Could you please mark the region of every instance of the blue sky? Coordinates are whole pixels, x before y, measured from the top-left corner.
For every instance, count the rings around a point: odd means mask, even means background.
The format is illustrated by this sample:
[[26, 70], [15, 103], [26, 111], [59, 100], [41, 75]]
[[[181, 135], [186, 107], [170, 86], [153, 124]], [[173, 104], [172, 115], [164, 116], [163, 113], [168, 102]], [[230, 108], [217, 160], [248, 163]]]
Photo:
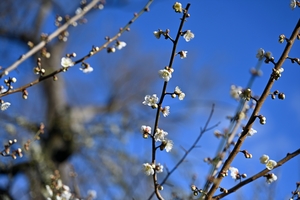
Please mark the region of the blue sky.
[[[278, 43], [278, 35], [283, 34], [289, 37], [299, 18], [299, 9], [291, 10], [289, 6], [290, 1], [284, 0], [274, 2], [270, 0], [258, 1], [206, 1], [192, 0], [180, 2], [185, 6], [187, 2], [191, 3], [190, 12], [191, 16], [184, 25], [184, 30], [190, 29], [195, 34], [195, 38], [188, 43], [183, 40], [179, 41], [178, 50], [188, 50], [188, 57], [183, 60], [177, 58], [174, 65], [175, 71], [169, 85], [171, 89], [178, 85], [187, 95], [183, 102], [167, 99], [165, 103], [171, 106], [171, 115], [183, 114], [186, 106], [194, 106], [193, 112], [187, 114], [188, 120], [176, 123], [177, 127], [167, 124], [175, 132], [169, 133], [169, 137], [175, 142], [174, 150], [177, 156], [182, 154], [180, 147], [188, 148], [199, 131], [199, 127], [204, 125], [212, 103], [216, 103], [216, 110], [211, 124], [221, 121], [218, 130], [226, 128], [229, 123], [224, 117], [234, 114], [237, 102], [230, 98], [229, 91], [231, 84], [245, 86], [250, 76], [249, 69], [257, 64], [256, 54], [259, 47], [271, 52], [277, 61], [286, 44]], [[159, 29], [171, 29], [171, 35], [175, 37], [181, 15], [176, 13], [172, 9], [173, 1], [154, 1], [150, 8], [150, 12], [142, 15], [131, 27], [131, 31], [119, 38], [127, 43], [126, 49], [111, 55], [102, 52], [88, 61], [96, 72], [83, 77], [79, 70], [71, 70], [63, 75], [66, 79], [67, 84], [71, 87], [67, 92], [72, 98], [70, 102], [76, 104], [94, 104], [103, 101], [103, 97], [93, 84], [93, 80], [97, 80], [103, 66], [112, 66], [116, 59], [127, 56], [129, 63], [143, 55], [155, 60], [156, 65], [145, 73], [154, 74], [168, 64], [171, 51], [171, 43], [163, 39], [157, 40], [153, 35], [153, 31]], [[273, 160], [281, 160], [288, 152], [292, 152], [299, 148], [300, 92], [299, 88], [300, 84], [300, 66], [286, 61], [283, 67], [284, 71], [281, 78], [275, 84], [273, 88], [285, 93], [286, 97], [285, 101], [268, 99], [261, 110], [261, 114], [267, 117], [267, 124], [263, 126], [255, 121], [254, 127], [259, 133], [245, 141], [243, 148], [253, 154], [253, 159], [245, 160], [240, 154], [232, 165], [251, 176], [265, 168], [259, 161], [259, 157], [263, 154], [268, 154]], [[134, 1], [125, 6], [106, 6], [103, 11], [87, 17], [88, 23], [71, 30], [66, 52], [75, 51], [78, 56], [83, 56], [94, 45], [102, 45], [104, 36], [113, 36], [120, 27], [125, 25], [135, 12], [139, 11], [146, 1]], [[198, 145], [202, 147], [192, 152], [187, 162], [171, 178], [188, 193], [190, 180], [188, 174], [197, 173], [198, 177], [196, 182], [201, 187], [209, 167], [202, 161], [205, 157], [214, 156], [218, 143], [211, 132], [206, 133]], [[300, 158], [295, 158], [285, 165], [273, 171], [278, 175], [276, 194], [277, 199], [287, 199], [291, 191], [295, 188], [295, 184], [300, 178]], [[260, 95], [267, 82], [273, 66], [269, 64], [262, 64], [263, 76], [256, 79], [253, 88], [255, 94]], [[141, 95], [141, 102], [146, 94], [160, 93], [163, 82], [158, 76], [150, 90]], [[139, 152], [140, 156], [149, 156], [150, 142], [140, 138], [133, 142], [142, 143], [144, 148]], [[82, 98], [81, 94], [76, 90], [76, 86], [84, 83], [91, 91], [87, 93], [87, 98]], [[174, 164], [174, 160], [170, 159], [168, 154], [163, 153], [157, 157], [171, 168]], [[291, 57], [299, 57], [300, 49], [299, 41], [296, 41], [290, 54]], [[27, 104], [13, 96], [6, 98], [21, 107]], [[229, 188], [236, 183], [228, 177], [224, 181], [224, 186]], [[49, 23], [44, 28], [45, 32], [54, 30], [49, 16]], [[10, 65], [17, 55], [4, 61], [3, 66]], [[254, 182], [241, 191], [245, 192], [252, 191]], [[30, 108], [37, 110], [41, 109], [35, 105]], [[18, 48], [21, 54], [26, 50]], [[232, 194], [226, 199], [234, 199]], [[74, 82], [72, 77], [76, 77], [78, 81]], [[163, 118], [161, 124], [169, 119]], [[141, 124], [137, 124], [137, 133]], [[28, 62], [23, 65], [29, 66]]]
[[[187, 148], [195, 137], [207, 116], [209, 111], [209, 103], [216, 103], [216, 112], [213, 118], [215, 122], [221, 121], [220, 130], [227, 127], [229, 123], [224, 116], [233, 115], [237, 103], [229, 98], [229, 89], [231, 84], [245, 86], [250, 76], [249, 69], [257, 64], [256, 53], [259, 48], [271, 51], [276, 61], [286, 45], [278, 43], [278, 35], [283, 34], [289, 37], [299, 18], [299, 9], [291, 10], [289, 6], [289, 1], [208, 1], [190, 1], [191, 5], [190, 10], [191, 15], [183, 29], [191, 29], [195, 34], [195, 38], [188, 43], [180, 40], [179, 49], [188, 50], [188, 58], [184, 60], [176, 59], [175, 64], [175, 73], [169, 85], [173, 86], [178, 85], [184, 90], [190, 91], [185, 100], [189, 102], [198, 102], [197, 108], [192, 114], [191, 121], [185, 124], [180, 124], [179, 133], [175, 133], [175, 145], [181, 145]], [[268, 99], [260, 112], [267, 117], [267, 124], [263, 126], [255, 121], [254, 127], [259, 133], [246, 141], [243, 147], [253, 154], [253, 159], [246, 160], [239, 155], [232, 165], [251, 176], [265, 167], [259, 163], [259, 157], [263, 154], [268, 154], [273, 160], [278, 160], [284, 157], [287, 152], [292, 152], [299, 148], [299, 131], [300, 108], [299, 104], [300, 98], [299, 86], [300, 82], [298, 76], [300, 72], [300, 66], [287, 61], [283, 66], [285, 70], [280, 80], [275, 83], [274, 88], [285, 93], [287, 98], [283, 101]], [[152, 36], [153, 30], [169, 28], [174, 35], [179, 24], [178, 17], [171, 8], [172, 3], [168, 1], [154, 2], [149, 13], [144, 14], [132, 27], [132, 31], [139, 35], [140, 50], [146, 53], [155, 53], [163, 56], [161, 62], [167, 65], [170, 52], [170, 42], [162, 40], [157, 40]], [[273, 172], [279, 176], [276, 188], [276, 199], [287, 199], [300, 177], [300, 159], [296, 158]], [[182, 169], [195, 170], [199, 176], [200, 188], [208, 168], [202, 162], [203, 158], [214, 155], [217, 141], [209, 132], [204, 137], [200, 143], [201, 148], [192, 153], [190, 162], [194, 167]], [[253, 89], [254, 94], [260, 95], [269, 77], [273, 66], [264, 64], [262, 65], [263, 76], [256, 79]], [[104, 19], [118, 23], [120, 19], [108, 9]], [[182, 82], [180, 75], [186, 71], [196, 73], [187, 81]], [[298, 40], [289, 55], [295, 57], [299, 56], [300, 48]], [[234, 186], [234, 181], [229, 178], [224, 180], [226, 187]], [[241, 190], [246, 193], [254, 188], [255, 182]], [[127, 10], [131, 11], [138, 6], [129, 6]], [[171, 114], [176, 111], [176, 107], [171, 107]], [[157, 88], [152, 91], [159, 91], [159, 83]], [[225, 199], [232, 199], [234, 195], [232, 195]], [[183, 6], [188, 1], [182, 1]], [[188, 184], [184, 186], [188, 191]], [[127, 13], [126, 7], [123, 13]]]

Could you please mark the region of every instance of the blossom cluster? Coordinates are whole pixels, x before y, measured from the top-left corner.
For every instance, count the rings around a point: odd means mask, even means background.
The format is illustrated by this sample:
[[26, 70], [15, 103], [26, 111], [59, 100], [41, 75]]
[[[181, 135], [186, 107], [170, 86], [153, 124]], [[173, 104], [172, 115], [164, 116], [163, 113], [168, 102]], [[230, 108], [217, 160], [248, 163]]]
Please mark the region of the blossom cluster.
[[[46, 190], [45, 195], [47, 199], [48, 200], [56, 199], [57, 200], [78, 200], [82, 198], [80, 198], [75, 197], [75, 196], [71, 191], [70, 187], [66, 185], [63, 184], [61, 179], [58, 179], [53, 182], [52, 181], [52, 185], [46, 185]], [[87, 192], [88, 196], [87, 199], [88, 199], [92, 200], [97, 198], [97, 192], [94, 190], [88, 190]]]
[[[160, 128], [156, 127], [152, 134], [152, 131], [151, 127], [147, 125], [142, 125], [140, 129], [143, 136], [146, 140], [150, 136], [152, 139], [153, 143], [159, 143], [159, 146], [157, 146], [153, 149], [153, 153], [155, 153], [155, 150], [159, 148], [162, 152], [164, 150], [169, 153], [173, 147], [173, 141], [167, 138], [168, 134], [169, 133]], [[165, 96], [161, 97], [161, 101], [159, 101], [159, 97], [155, 94], [151, 95], [146, 95], [142, 104], [150, 107], [154, 109], [158, 109], [158, 114], [161, 113], [165, 117], [169, 116], [170, 112], [170, 106], [162, 106], [163, 100]], [[143, 169], [144, 173], [149, 176], [154, 174], [163, 172], [163, 167], [159, 162], [158, 164], [154, 163], [143, 163]], [[165, 66], [164, 68], [158, 71], [158, 76], [164, 80], [164, 90], [166, 90], [166, 85], [171, 79], [175, 69], [170, 66]], [[182, 101], [185, 97], [185, 93], [176, 85], [174, 92], [170, 93], [163, 91], [163, 95], [169, 95], [173, 98], [178, 97]], [[169, 34], [170, 30], [168, 28], [165, 32], [160, 29], [153, 32], [154, 36], [158, 39], [160, 39], [162, 35], [166, 39], [170, 39], [173, 43], [178, 42], [173, 40]], [[180, 31], [177, 36], [182, 36], [185, 41], [188, 42], [194, 38], [194, 33], [192, 33], [190, 29], [185, 31]], [[181, 13], [186, 11], [183, 9], [181, 3], [177, 2], [172, 6], [176, 13]], [[183, 50], [176, 53], [182, 59], [186, 58], [188, 51]]]

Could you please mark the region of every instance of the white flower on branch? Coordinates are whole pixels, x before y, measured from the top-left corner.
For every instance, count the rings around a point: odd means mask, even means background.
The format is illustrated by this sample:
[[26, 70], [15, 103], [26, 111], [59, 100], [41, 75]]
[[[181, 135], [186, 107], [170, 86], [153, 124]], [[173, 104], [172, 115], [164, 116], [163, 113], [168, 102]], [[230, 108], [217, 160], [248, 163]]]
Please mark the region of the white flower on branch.
[[174, 141], [170, 140], [167, 139], [163, 141], [164, 147], [164, 149], [167, 151], [165, 152], [170, 152], [172, 150], [173, 146], [173, 142]]
[[247, 134], [247, 136], [252, 136], [256, 133], [258, 132], [254, 129], [252, 127]]
[[177, 53], [179, 54], [181, 59], [183, 59], [187, 57], [187, 55], [188, 51], [181, 51]]
[[290, 8], [293, 10], [296, 8], [297, 4], [296, 0], [291, 0], [290, 3]]
[[269, 185], [270, 184], [275, 181], [277, 180], [277, 176], [273, 173], [269, 174], [268, 174], [264, 177], [266, 177], [266, 181]]
[[234, 85], [231, 85], [230, 91], [230, 95], [233, 99], [238, 100], [240, 99], [240, 95], [242, 91], [242, 87]]
[[268, 160], [267, 164], [266, 162], [266, 167], [268, 170], [272, 170], [277, 164], [277, 162], [273, 160]]
[[119, 51], [120, 50], [127, 45], [125, 42], [121, 41], [117, 41], [116, 43], [116, 47]]
[[260, 158], [260, 162], [263, 164], [267, 164], [268, 160], [269, 160], [269, 156], [264, 154], [264, 156], [263, 154]]
[[141, 133], [146, 134], [144, 133], [148, 134], [151, 134], [151, 127], [150, 126], [142, 125], [141, 128]]
[[159, 99], [156, 95], [156, 94], [151, 95], [153, 96], [147, 95], [145, 96], [145, 100], [143, 102], [144, 105], [146, 105], [150, 106], [154, 108], [157, 108], [157, 103]]
[[2, 94], [8, 91], [7, 90], [7, 89], [2, 86], [0, 86], [0, 94]]
[[165, 136], [168, 135], [168, 132], [166, 132], [163, 130], [158, 128], [156, 131], [156, 132], [154, 136], [155, 141], [157, 142], [158, 141], [163, 142], [161, 141], [165, 140]]
[[154, 174], [154, 170], [151, 164], [147, 163], [144, 163], [143, 165], [144, 169], [143, 169], [145, 174], [148, 176], [153, 175]]
[[237, 180], [235, 179], [240, 179], [240, 177], [239, 170], [237, 168], [233, 167], [229, 167], [229, 169], [231, 172], [230, 176], [234, 179]]
[[186, 41], [187, 42], [188, 42], [192, 39], [194, 38], [194, 34], [189, 30], [188, 30], [184, 33], [183, 37]]
[[264, 58], [265, 53], [264, 49], [260, 48], [257, 53], [256, 55], [256, 59], [257, 57], [260, 61], [261, 60]]
[[93, 66], [92, 68], [89, 64], [85, 63], [82, 68], [79, 69], [84, 73], [89, 73], [93, 71]]
[[170, 114], [170, 106], [165, 106], [165, 107], [161, 109], [163, 116], [166, 117]]
[[170, 70], [162, 69], [164, 70], [159, 70], [159, 76], [164, 79], [164, 81], [168, 82], [172, 77], [172, 74]]
[[63, 57], [61, 60], [61, 66], [65, 68], [66, 68], [70, 67], [74, 65], [73, 61], [69, 58], [67, 57]]
[[10, 107], [11, 103], [7, 102], [5, 102], [1, 104], [1, 110], [3, 111], [9, 108], [7, 107]]
[[182, 4], [178, 2], [176, 2], [173, 6], [173, 10], [174, 8], [175, 12], [180, 13], [182, 13], [183, 9], [182, 8]]
[[178, 94], [179, 100], [183, 100], [185, 96], [185, 92], [184, 94], [178, 86], [177, 87], [176, 85], [175, 90], [174, 92], [177, 96]]
[[159, 162], [155, 167], [156, 172], [158, 173], [162, 173], [163, 171], [163, 164], [162, 166]]

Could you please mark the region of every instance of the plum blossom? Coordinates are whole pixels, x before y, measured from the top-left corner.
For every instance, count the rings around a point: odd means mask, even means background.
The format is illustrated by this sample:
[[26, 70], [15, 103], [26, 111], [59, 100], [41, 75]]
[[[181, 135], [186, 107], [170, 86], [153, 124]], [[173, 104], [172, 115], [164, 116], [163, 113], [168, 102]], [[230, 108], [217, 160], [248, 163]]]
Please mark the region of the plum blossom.
[[186, 41], [187, 42], [188, 42], [192, 39], [194, 38], [194, 33], [193, 33], [189, 30], [188, 30], [184, 33], [183, 37]]
[[277, 164], [277, 162], [273, 160], [268, 160], [267, 164], [266, 162], [266, 167], [268, 170], [272, 170]]
[[116, 43], [116, 47], [119, 51], [120, 50], [127, 45], [125, 42], [121, 41], [117, 41]]
[[252, 127], [247, 134], [247, 136], [252, 136], [256, 133], [258, 132], [254, 129]]
[[257, 57], [260, 61], [261, 60], [264, 58], [265, 53], [264, 49], [260, 48], [259, 50], [258, 48], [258, 51], [256, 55], [256, 59]]
[[233, 99], [238, 100], [240, 99], [240, 95], [242, 91], [242, 87], [234, 85], [231, 85], [230, 91], [230, 95]]
[[165, 106], [165, 107], [161, 109], [163, 116], [166, 117], [170, 114], [170, 106]]
[[173, 142], [174, 141], [170, 140], [167, 139], [163, 141], [164, 145], [164, 150], [165, 148], [166, 152], [170, 152], [172, 150], [173, 146]]
[[173, 10], [174, 8], [175, 12], [180, 13], [183, 11], [182, 6], [182, 4], [178, 2], [177, 2], [173, 5]]
[[142, 125], [141, 128], [141, 132], [144, 134], [151, 134], [151, 127], [150, 126]]
[[61, 66], [65, 68], [66, 68], [70, 67], [74, 65], [73, 61], [69, 58], [67, 57], [63, 57], [61, 60]]
[[154, 174], [154, 170], [151, 164], [147, 163], [144, 163], [143, 165], [144, 169], [143, 169], [145, 174], [148, 176], [153, 175]]
[[240, 179], [240, 177], [239, 170], [237, 168], [233, 167], [229, 167], [229, 169], [231, 172], [231, 174], [230, 174], [232, 178], [236, 180], [236, 179]]
[[157, 103], [159, 99], [156, 95], [156, 94], [151, 95], [153, 96], [147, 95], [145, 96], [145, 100], [143, 102], [144, 105], [147, 105], [153, 107], [157, 107]]
[[159, 73], [160, 77], [164, 79], [164, 81], [168, 82], [172, 77], [172, 73], [168, 70], [164, 69], [163, 70], [159, 70]]
[[158, 173], [162, 173], [163, 171], [163, 164], [162, 166], [159, 162], [155, 167], [156, 172]]
[[297, 4], [296, 0], [291, 0], [290, 3], [290, 8], [293, 10], [296, 8]]
[[168, 135], [168, 132], [166, 132], [163, 130], [158, 128], [156, 131], [156, 132], [154, 136], [155, 141], [157, 142], [158, 141], [162, 142], [165, 138], [166, 135]]
[[89, 73], [93, 71], [93, 67], [92, 67], [88, 64], [86, 63], [81, 66], [83, 67], [79, 69], [84, 73]]
[[269, 160], [269, 156], [264, 154], [264, 156], [263, 154], [260, 158], [260, 162], [263, 164], [267, 164], [268, 160]]
[[277, 180], [277, 176], [273, 173], [269, 174], [268, 174], [264, 177], [266, 177], [266, 181], [269, 185], [270, 184], [275, 181]]
[[185, 92], [184, 94], [178, 86], [177, 87], [176, 85], [175, 90], [174, 92], [177, 96], [178, 94], [179, 100], [183, 100], [185, 96]]
[[12, 104], [8, 102], [3, 102], [5, 103], [1, 103], [1, 110], [3, 111], [7, 109], [8, 109], [8, 107]]

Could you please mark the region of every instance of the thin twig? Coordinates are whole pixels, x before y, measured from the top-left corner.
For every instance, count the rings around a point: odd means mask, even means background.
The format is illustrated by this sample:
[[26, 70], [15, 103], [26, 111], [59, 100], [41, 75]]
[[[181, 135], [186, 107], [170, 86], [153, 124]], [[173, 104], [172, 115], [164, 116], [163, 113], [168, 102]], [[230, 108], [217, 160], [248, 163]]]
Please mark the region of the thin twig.
[[[168, 169], [166, 177], [164, 178], [160, 184], [160, 185], [164, 185], [168, 179], [172, 174], [183, 162], [186, 158], [191, 152], [193, 149], [197, 147], [197, 144], [205, 132], [206, 132], [216, 127], [220, 124], [220, 122], [210, 127], [208, 127], [209, 124], [213, 115], [214, 111], [214, 105], [213, 103], [212, 108], [210, 114], [207, 120], [203, 129], [201, 128], [198, 136], [194, 142], [188, 150], [185, 150], [185, 152], [181, 159], [177, 162], [177, 164], [169, 171]], [[155, 192], [153, 192], [148, 199], [150, 199], [153, 197], [154, 193]]]
[[[223, 193], [213, 197], [213, 199], [220, 199], [236, 191], [240, 188], [247, 184], [248, 184], [253, 181], [263, 176], [271, 170], [265, 169], [264, 169], [253, 176], [243, 181], [231, 188], [232, 189], [227, 190], [227, 193]], [[292, 153], [288, 153], [284, 158], [280, 160], [274, 168], [274, 169], [279, 167], [281, 166], [288, 161], [296, 156], [300, 154], [300, 149], [299, 149]]]
[[[169, 64], [168, 67], [171, 68], [174, 61], [174, 59], [176, 55], [176, 50], [179, 39], [181, 35], [183, 26], [186, 18], [187, 18], [188, 14], [188, 9], [189, 11], [190, 4], [188, 3], [184, 11], [179, 28], [178, 29], [175, 41], [171, 40], [173, 44], [172, 52], [170, 58]], [[159, 103], [158, 104], [155, 120], [154, 128], [153, 131], [152, 136], [154, 136], [158, 127], [160, 112], [164, 98], [166, 94], [166, 91], [168, 83], [169, 82], [165, 81], [163, 87]], [[159, 186], [156, 173], [153, 174], [153, 178], [154, 190], [156, 195], [158, 199], [162, 200], [163, 198], [160, 193], [158, 187]], [[152, 163], [155, 163], [156, 161], [156, 149], [155, 144], [156, 142], [154, 137], [152, 137]]]
[[10, 66], [6, 68], [3, 72], [0, 73], [0, 78], [4, 77], [4, 76], [10, 74], [8, 73], [15, 69], [19, 66], [19, 65], [30, 57], [34, 54], [40, 50], [48, 43], [59, 35], [68, 28], [68, 27], [81, 18], [88, 12], [96, 5], [102, 0], [93, 0], [93, 1], [84, 7], [84, 9], [82, 9], [82, 12], [78, 14], [66, 21], [66, 23], [61, 26], [56, 30], [48, 36], [47, 36], [46, 40], [43, 40], [38, 44], [31, 49], [26, 53], [20, 56], [21, 57]]
[[[43, 47], [50, 41], [60, 33], [66, 29], [71, 24], [77, 20], [84, 15], [88, 10], [92, 8], [94, 4], [90, 5], [91, 4], [87, 5], [87, 9], [82, 9], [84, 10], [81, 14], [80, 12], [80, 17], [78, 18], [79, 15], [77, 15], [72, 18], [68, 21], [62, 26], [50, 35], [48, 36], [47, 41], [43, 41], [41, 42], [36, 46], [25, 54], [18, 60], [12, 65], [5, 70], [6, 71], [11, 71], [14, 69], [25, 60], [31, 56]], [[105, 43], [95, 51], [93, 51], [93, 54], [90, 53], [78, 60], [74, 62], [74, 66], [75, 65], [82, 62], [92, 56], [104, 49], [111, 43], [116, 40], [123, 34], [125, 30], [127, 30], [134, 21], [144, 13], [144, 12], [149, 10], [149, 7], [153, 1], [154, 0], [149, 0], [147, 4], [143, 7], [139, 13], [135, 14], [133, 18], [122, 28], [119, 31], [115, 36], [111, 38]], [[10, 94], [24, 91], [25, 89], [37, 84], [42, 81], [46, 80], [46, 79], [54, 77], [54, 75], [64, 72], [64, 68], [60, 68], [45, 76], [41, 76], [37, 79], [23, 86], [16, 89], [10, 90], [4, 93], [0, 94], [0, 98], [4, 96], [6, 96]], [[4, 76], [6, 72], [2, 72], [4, 73], [0, 74], [0, 78]], [[93, 0], [94, 3], [100, 1], [98, 0]]]

